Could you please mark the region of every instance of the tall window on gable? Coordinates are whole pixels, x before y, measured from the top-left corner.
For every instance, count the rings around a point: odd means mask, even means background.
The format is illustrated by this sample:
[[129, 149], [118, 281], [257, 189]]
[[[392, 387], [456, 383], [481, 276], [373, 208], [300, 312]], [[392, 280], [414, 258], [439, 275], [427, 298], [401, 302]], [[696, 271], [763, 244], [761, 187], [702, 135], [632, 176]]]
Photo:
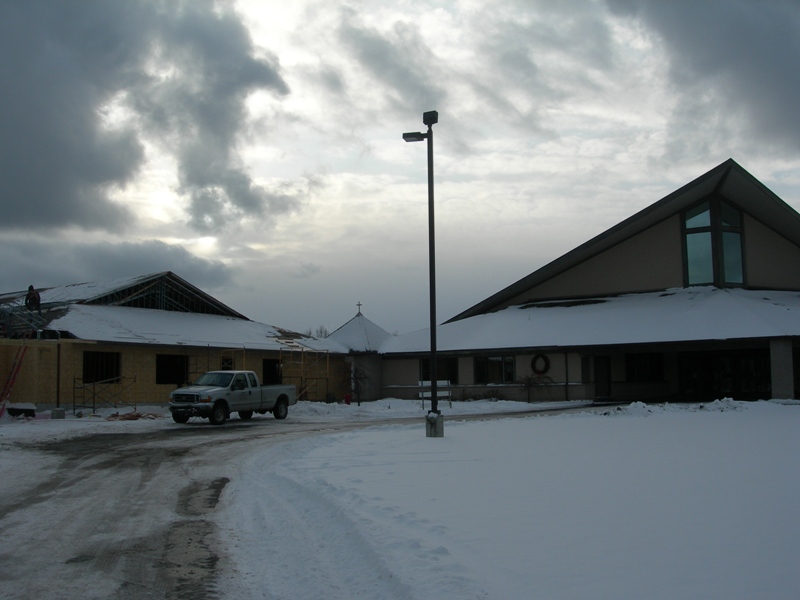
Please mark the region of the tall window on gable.
[[741, 213], [737, 209], [722, 200], [720, 206], [722, 265], [723, 269], [722, 280], [725, 284], [740, 285], [744, 283], [744, 277], [742, 244]]
[[687, 267], [687, 276], [689, 285], [713, 284], [713, 259], [709, 202], [705, 202], [685, 212], [685, 226], [686, 232], [685, 236]]
[[741, 214], [738, 209], [721, 199], [711, 199], [698, 204], [684, 213], [684, 237], [686, 265], [685, 273], [687, 285], [715, 285], [719, 287], [743, 285], [744, 279]]

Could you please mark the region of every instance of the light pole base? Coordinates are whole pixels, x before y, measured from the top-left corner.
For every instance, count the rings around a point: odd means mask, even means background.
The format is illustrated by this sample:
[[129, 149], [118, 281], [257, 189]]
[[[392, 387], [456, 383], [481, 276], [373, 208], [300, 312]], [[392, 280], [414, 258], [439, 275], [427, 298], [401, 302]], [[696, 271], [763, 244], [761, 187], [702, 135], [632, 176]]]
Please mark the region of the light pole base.
[[444, 426], [443, 415], [440, 413], [428, 413], [425, 418], [426, 426], [426, 437], [444, 437]]

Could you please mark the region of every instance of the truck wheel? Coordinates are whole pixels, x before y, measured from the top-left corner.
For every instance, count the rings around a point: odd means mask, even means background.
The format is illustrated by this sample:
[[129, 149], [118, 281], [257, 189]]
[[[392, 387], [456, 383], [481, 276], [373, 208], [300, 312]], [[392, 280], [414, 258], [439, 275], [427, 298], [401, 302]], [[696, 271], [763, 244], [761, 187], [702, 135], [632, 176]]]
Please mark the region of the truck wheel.
[[247, 420], [251, 419], [253, 415], [253, 411], [251, 410], [247, 410], [245, 411], [238, 411], [239, 418], [242, 420]]
[[187, 423], [189, 419], [189, 415], [185, 414], [177, 413], [172, 413], [172, 417], [175, 423], [183, 424]]
[[288, 402], [284, 399], [279, 399], [276, 403], [273, 409], [273, 414], [275, 418], [281, 420], [286, 418], [288, 414]]
[[216, 425], [220, 425], [224, 424], [228, 417], [227, 408], [223, 402], [217, 402], [214, 406], [210, 415], [209, 418], [210, 423]]

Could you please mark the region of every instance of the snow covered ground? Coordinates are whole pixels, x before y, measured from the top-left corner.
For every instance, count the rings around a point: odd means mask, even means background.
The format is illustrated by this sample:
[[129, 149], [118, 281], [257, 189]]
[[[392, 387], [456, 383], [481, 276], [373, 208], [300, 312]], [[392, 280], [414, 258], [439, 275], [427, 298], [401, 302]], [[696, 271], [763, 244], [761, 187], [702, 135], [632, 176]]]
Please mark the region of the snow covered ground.
[[[675, 599], [797, 599], [800, 588], [800, 467], [800, 406], [772, 402], [742, 403], [725, 400], [703, 405], [628, 405], [545, 416], [459, 422], [459, 414], [523, 410], [530, 406], [507, 402], [443, 403], [445, 438], [426, 438], [419, 402], [384, 400], [358, 406], [299, 403], [288, 419], [305, 423], [378, 420], [405, 415], [421, 417], [413, 424], [390, 424], [329, 434], [287, 436], [287, 442], [244, 456], [232, 469], [216, 518], [230, 561], [220, 576], [219, 598], [410, 598]], [[5, 481], [14, 457], [14, 441], [58, 438], [100, 431], [146, 431], [179, 426], [164, 417], [164, 408], [140, 408], [161, 418], [133, 421], [107, 421], [101, 418], [0, 420], [0, 476]]]

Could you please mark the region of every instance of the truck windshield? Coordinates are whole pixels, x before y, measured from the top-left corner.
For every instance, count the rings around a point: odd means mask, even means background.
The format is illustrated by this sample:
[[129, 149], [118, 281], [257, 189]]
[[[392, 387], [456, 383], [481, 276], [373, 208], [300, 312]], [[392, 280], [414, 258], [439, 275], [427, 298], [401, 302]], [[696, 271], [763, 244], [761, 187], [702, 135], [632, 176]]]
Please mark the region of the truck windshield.
[[234, 374], [226, 373], [219, 373], [209, 372], [202, 375], [196, 380], [195, 385], [221, 387], [228, 387], [230, 384]]

